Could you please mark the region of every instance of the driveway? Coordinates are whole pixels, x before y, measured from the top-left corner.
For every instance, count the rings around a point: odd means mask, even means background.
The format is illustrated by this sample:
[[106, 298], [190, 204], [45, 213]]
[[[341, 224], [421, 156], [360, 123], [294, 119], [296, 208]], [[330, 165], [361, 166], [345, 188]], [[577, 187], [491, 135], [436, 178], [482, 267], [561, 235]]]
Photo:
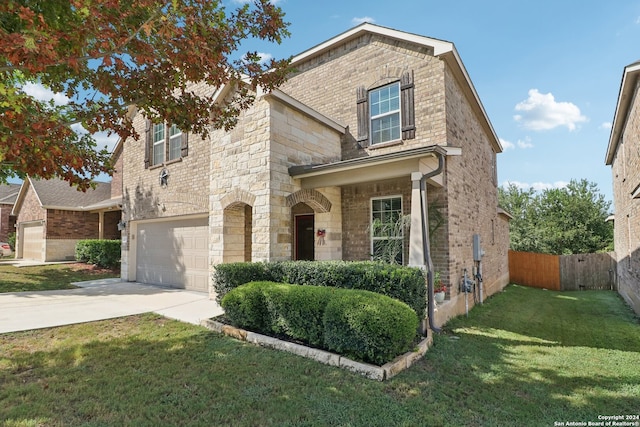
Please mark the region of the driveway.
[[20, 331], [94, 321], [151, 312], [188, 323], [199, 324], [201, 320], [222, 314], [223, 310], [214, 300], [210, 300], [208, 294], [131, 282], [123, 282], [119, 279], [106, 279], [87, 282], [74, 283], [79, 289], [48, 291], [8, 293], [0, 293], [0, 333]]

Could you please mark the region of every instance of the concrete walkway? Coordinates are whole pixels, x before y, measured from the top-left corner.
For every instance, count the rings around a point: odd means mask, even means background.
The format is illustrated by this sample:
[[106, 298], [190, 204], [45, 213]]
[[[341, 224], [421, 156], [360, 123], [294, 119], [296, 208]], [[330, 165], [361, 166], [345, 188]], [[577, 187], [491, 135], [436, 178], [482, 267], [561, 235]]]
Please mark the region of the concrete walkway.
[[32, 292], [0, 293], [0, 333], [20, 331], [66, 325], [152, 312], [181, 321], [200, 325], [200, 321], [222, 314], [223, 310], [214, 300], [209, 300], [209, 294], [130, 282], [123, 282], [118, 278], [74, 283], [79, 289]]

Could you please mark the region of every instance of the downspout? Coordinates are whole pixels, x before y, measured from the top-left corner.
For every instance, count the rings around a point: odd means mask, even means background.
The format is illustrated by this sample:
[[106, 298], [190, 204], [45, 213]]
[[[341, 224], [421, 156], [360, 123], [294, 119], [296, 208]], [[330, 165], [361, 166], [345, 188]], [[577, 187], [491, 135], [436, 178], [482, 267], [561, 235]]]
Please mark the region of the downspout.
[[427, 194], [426, 183], [428, 179], [441, 173], [444, 167], [444, 154], [436, 152], [438, 159], [438, 167], [434, 170], [423, 175], [420, 181], [421, 209], [423, 249], [424, 263], [427, 267], [428, 301], [428, 314], [429, 328], [435, 332], [440, 333], [441, 329], [435, 326], [433, 321], [435, 308], [434, 301], [433, 263], [430, 252], [428, 214]]

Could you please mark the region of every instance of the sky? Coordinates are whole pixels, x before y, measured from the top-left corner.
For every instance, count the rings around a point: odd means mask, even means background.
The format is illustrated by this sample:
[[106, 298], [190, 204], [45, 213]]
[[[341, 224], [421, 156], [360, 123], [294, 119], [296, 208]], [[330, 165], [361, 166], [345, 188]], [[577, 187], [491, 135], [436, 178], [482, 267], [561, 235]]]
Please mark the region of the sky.
[[[277, 0], [277, 4], [285, 12], [291, 36], [280, 45], [256, 46], [259, 51], [277, 58], [298, 54], [365, 21], [402, 31], [452, 42], [455, 46], [504, 149], [498, 156], [498, 175], [501, 186], [511, 183], [523, 188], [545, 189], [563, 187], [573, 179], [585, 179], [596, 184], [607, 200], [612, 201], [611, 167], [605, 165], [605, 156], [624, 67], [640, 59], [640, 0], [625, 1], [583, 0], [449, 0], [398, 0], [391, 2], [355, 0]], [[229, 0], [229, 6], [243, 1]]]
[[[522, 188], [541, 189], [563, 187], [572, 179], [585, 179], [596, 184], [600, 193], [612, 202], [611, 168], [604, 161], [624, 67], [640, 59], [640, 0], [519, 0], [396, 0], [392, 2], [353, 0], [271, 0], [284, 10], [291, 34], [282, 44], [248, 43], [247, 47], [262, 53], [266, 57], [284, 58], [298, 54], [363, 22], [369, 22], [394, 29], [454, 43], [504, 149], [498, 156], [498, 177], [501, 185], [512, 183]], [[248, 0], [224, 0], [227, 8], [234, 8]], [[99, 142], [114, 146], [115, 140], [99, 135]], [[34, 84], [32, 93], [47, 90]], [[41, 98], [51, 98], [53, 94], [42, 93]]]

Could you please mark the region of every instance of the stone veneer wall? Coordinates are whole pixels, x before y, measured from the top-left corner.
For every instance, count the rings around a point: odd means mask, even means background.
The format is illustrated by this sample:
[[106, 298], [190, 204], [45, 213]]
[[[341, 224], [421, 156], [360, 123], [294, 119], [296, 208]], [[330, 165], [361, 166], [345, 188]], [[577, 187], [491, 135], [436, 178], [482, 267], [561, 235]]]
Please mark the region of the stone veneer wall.
[[8, 235], [16, 231], [14, 227], [15, 221], [14, 217], [10, 216], [13, 208], [13, 204], [0, 204], [0, 241], [7, 242]]
[[[144, 168], [145, 151], [145, 117], [141, 111], [134, 118], [134, 126], [140, 137], [137, 141], [131, 137], [124, 142], [122, 160], [122, 189], [123, 205], [122, 218], [127, 224], [126, 230], [122, 232], [122, 260], [121, 271], [123, 280], [130, 280], [129, 264], [130, 248], [136, 243], [130, 222], [161, 218], [166, 219], [208, 214], [210, 209], [210, 202], [209, 198], [211, 146], [220, 143], [211, 137], [205, 140], [196, 134], [189, 134], [189, 147], [188, 156], [164, 165], [154, 165], [147, 169]], [[165, 189], [160, 186], [160, 173], [165, 167], [169, 174], [168, 184]], [[203, 84], [198, 84], [193, 87], [201, 91], [213, 91], [213, 89]]]
[[640, 101], [637, 95], [638, 87], [636, 91], [616, 153], [612, 164], [613, 192], [615, 207], [614, 238], [614, 244], [617, 263], [617, 287], [618, 291], [628, 304], [640, 315], [640, 199], [634, 199], [630, 196], [640, 183], [640, 129]]

